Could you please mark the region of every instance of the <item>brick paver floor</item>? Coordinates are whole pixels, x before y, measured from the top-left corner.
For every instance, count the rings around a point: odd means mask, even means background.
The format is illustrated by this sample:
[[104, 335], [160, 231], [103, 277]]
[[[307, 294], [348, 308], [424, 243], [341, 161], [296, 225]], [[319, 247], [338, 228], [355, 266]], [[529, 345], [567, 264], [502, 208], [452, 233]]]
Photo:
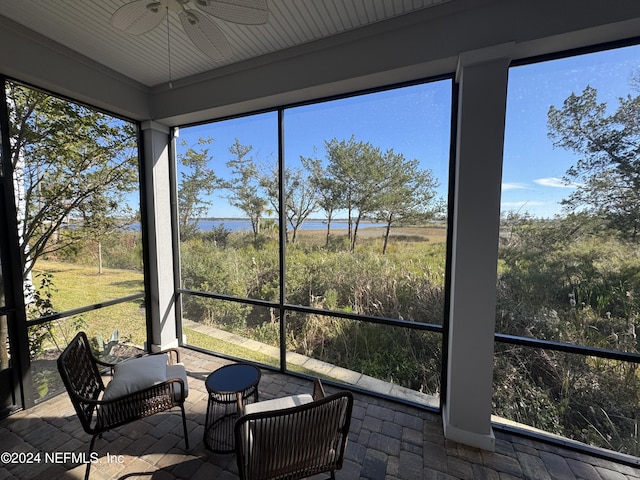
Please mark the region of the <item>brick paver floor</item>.
[[[336, 475], [338, 479], [347, 480], [485, 479], [490, 480], [530, 479], [541, 480], [640, 480], [640, 469], [556, 446], [496, 431], [497, 447], [495, 452], [482, 451], [444, 439], [441, 418], [435, 413], [364, 395], [355, 394], [355, 403], [345, 465]], [[238, 479], [234, 454], [214, 454], [205, 449], [202, 440], [207, 398], [204, 380], [209, 373], [227, 362], [218, 358], [183, 349], [183, 357], [189, 373], [190, 394], [186, 404], [190, 449], [186, 451], [179, 410], [156, 415], [109, 432], [96, 441], [96, 450], [101, 457], [91, 468], [91, 480], [129, 479], [163, 480], [167, 479], [212, 480]], [[0, 463], [0, 479], [82, 479], [86, 468], [72, 456], [86, 454], [90, 438], [82, 429], [66, 394], [47, 401], [27, 411], [14, 414], [0, 422], [0, 453], [9, 452], [14, 460], [32, 459], [32, 463]], [[260, 398], [264, 399], [311, 391], [311, 381], [264, 370], [259, 388]], [[39, 462], [34, 456], [40, 452]]]

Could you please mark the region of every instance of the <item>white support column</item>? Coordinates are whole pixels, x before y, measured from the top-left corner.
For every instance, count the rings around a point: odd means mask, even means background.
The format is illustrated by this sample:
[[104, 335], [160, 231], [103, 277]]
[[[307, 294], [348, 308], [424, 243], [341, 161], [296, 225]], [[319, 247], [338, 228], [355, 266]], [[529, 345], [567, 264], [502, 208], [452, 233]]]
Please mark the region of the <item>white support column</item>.
[[141, 126], [142, 132], [145, 171], [146, 195], [146, 212], [149, 230], [147, 240], [149, 252], [149, 288], [146, 301], [150, 304], [152, 328], [152, 350], [156, 351], [178, 346], [175, 316], [174, 269], [172, 246], [172, 234], [170, 188], [170, 150], [172, 144], [169, 127], [153, 121], [144, 121]]
[[455, 199], [453, 214], [451, 292], [448, 345], [447, 395], [443, 411], [443, 424], [446, 438], [485, 450], [495, 450], [495, 439], [490, 422], [493, 379], [493, 367], [497, 264], [503, 145], [509, 55], [514, 45], [509, 44], [476, 51], [463, 53], [459, 59], [457, 77], [459, 84], [459, 104], [457, 124], [457, 140]]

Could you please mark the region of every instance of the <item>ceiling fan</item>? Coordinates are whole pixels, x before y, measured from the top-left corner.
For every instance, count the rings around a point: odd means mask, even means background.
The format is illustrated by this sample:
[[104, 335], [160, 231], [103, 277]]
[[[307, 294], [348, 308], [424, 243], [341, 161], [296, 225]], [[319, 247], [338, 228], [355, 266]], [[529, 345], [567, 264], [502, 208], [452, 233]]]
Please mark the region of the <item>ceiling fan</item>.
[[[111, 25], [118, 29], [133, 35], [141, 35], [153, 29], [167, 17], [167, 35], [168, 33], [168, 14], [169, 10], [177, 13], [185, 33], [189, 38], [201, 51], [214, 60], [221, 60], [232, 56], [231, 48], [221, 29], [211, 19], [209, 15], [229, 22], [248, 25], [256, 25], [266, 23], [269, 14], [266, 0], [135, 0], [120, 7], [111, 17]], [[193, 4], [196, 8], [190, 8]]]

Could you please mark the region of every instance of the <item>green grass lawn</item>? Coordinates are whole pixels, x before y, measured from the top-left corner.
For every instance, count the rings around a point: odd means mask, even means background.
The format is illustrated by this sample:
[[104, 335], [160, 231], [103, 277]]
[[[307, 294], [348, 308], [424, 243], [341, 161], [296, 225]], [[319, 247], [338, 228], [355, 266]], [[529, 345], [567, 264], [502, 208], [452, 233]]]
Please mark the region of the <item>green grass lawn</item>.
[[[143, 277], [142, 272], [114, 269], [104, 269], [102, 274], [98, 273], [97, 268], [57, 262], [38, 260], [33, 272], [35, 285], [39, 287], [42, 273], [53, 274], [51, 297], [53, 308], [56, 312], [62, 312], [144, 292]], [[78, 329], [84, 330], [90, 338], [94, 338], [98, 333], [108, 340], [114, 330], [118, 330], [120, 340], [142, 346], [146, 340], [145, 310], [141, 299], [88, 312], [53, 323], [54, 335], [61, 338], [57, 340], [64, 345], [65, 339], [69, 340]]]
[[[279, 367], [280, 363], [279, 358], [274, 357], [240, 346], [236, 344], [224, 341], [185, 327], [184, 331], [190, 345], [214, 352], [262, 364]], [[297, 365], [290, 364], [286, 367], [292, 371], [326, 379], [330, 377]]]
[[184, 332], [187, 337], [189, 344], [204, 349], [222, 354], [245, 359], [268, 365], [279, 366], [279, 359], [254, 351], [232, 343], [226, 342], [211, 336], [196, 331], [185, 327]]
[[[85, 306], [131, 295], [143, 291], [143, 277], [141, 272], [112, 269], [104, 269], [103, 274], [98, 274], [96, 268], [64, 263], [39, 260], [34, 272], [34, 283], [39, 284], [39, 274], [48, 273], [53, 275], [52, 303], [55, 311], [62, 312]], [[118, 329], [120, 340], [142, 346], [146, 339], [145, 312], [140, 300], [104, 308], [54, 322], [53, 331], [57, 337], [56, 341], [62, 346], [80, 329], [84, 330], [91, 339], [100, 334], [107, 342], [114, 330]], [[268, 365], [279, 366], [279, 359], [230, 343], [215, 338], [189, 329], [184, 329], [190, 344], [211, 351]], [[294, 366], [294, 370], [310, 374], [316, 374], [301, 367]], [[53, 342], [47, 342], [46, 348], [56, 347]], [[79, 319], [81, 324], [77, 325]]]

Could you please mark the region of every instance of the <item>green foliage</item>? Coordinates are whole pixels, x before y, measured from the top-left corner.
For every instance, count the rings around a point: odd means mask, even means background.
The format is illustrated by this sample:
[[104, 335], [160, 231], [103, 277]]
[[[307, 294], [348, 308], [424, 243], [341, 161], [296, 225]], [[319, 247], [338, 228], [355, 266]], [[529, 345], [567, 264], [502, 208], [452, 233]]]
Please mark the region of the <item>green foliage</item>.
[[[298, 231], [309, 216], [318, 209], [318, 186], [311, 175], [305, 169], [299, 168], [295, 169], [285, 168], [283, 173], [284, 185], [284, 216], [287, 225], [286, 234], [286, 242], [296, 243]], [[261, 176], [260, 183], [267, 193], [274, 210], [278, 215], [280, 208], [280, 192], [277, 165]], [[289, 229], [292, 233], [290, 238]]]
[[637, 118], [640, 107], [640, 96], [620, 98], [617, 110], [610, 115], [606, 104], [598, 102], [596, 88], [587, 85], [580, 95], [573, 93], [563, 102], [562, 108], [550, 107], [548, 114], [549, 136], [555, 146], [571, 151], [579, 156], [578, 161], [566, 172], [566, 184], [571, 184], [576, 188], [563, 203], [569, 210], [583, 208], [594, 216], [605, 219], [608, 226], [627, 238], [636, 239], [640, 226], [640, 123]]
[[[27, 313], [28, 319], [32, 320], [55, 313], [53, 306], [52, 299], [55, 288], [53, 284], [53, 275], [49, 273], [43, 273], [35, 276], [41, 280], [33, 293], [33, 300], [28, 306]], [[41, 324], [28, 326], [29, 344], [30, 354], [33, 359], [42, 353], [44, 343], [50, 336], [50, 328], [49, 324]]]
[[280, 323], [275, 321], [271, 322], [258, 323], [250, 332], [252, 338], [262, 343], [275, 347], [279, 347], [280, 343]]
[[[443, 313], [444, 245], [411, 242], [411, 246], [385, 256], [375, 253], [367, 241], [357, 252], [349, 252], [349, 243], [342, 244], [342, 248], [327, 248], [306, 241], [287, 246], [286, 302], [331, 310], [441, 324]], [[287, 349], [417, 390], [433, 393], [439, 392], [441, 361], [441, 336], [436, 334], [428, 334], [319, 315], [306, 315], [288, 312], [286, 342]], [[267, 239], [257, 248], [251, 234], [231, 233], [225, 248], [202, 238], [181, 243], [183, 285], [187, 288], [244, 297], [277, 301], [279, 296], [278, 245], [273, 239]], [[273, 346], [279, 346], [280, 322], [277, 312], [264, 308], [188, 295], [183, 298], [184, 316], [189, 319], [213, 325]]]
[[302, 158], [303, 163], [311, 172], [311, 184], [318, 188], [320, 204], [330, 220], [335, 209], [342, 208], [348, 210], [349, 230], [349, 238], [351, 242], [351, 250], [355, 250], [360, 222], [368, 217], [383, 221], [387, 226], [382, 252], [386, 253], [391, 226], [399, 222], [419, 219], [423, 221], [433, 217], [437, 212], [440, 203], [433, 201], [435, 197], [435, 190], [439, 185], [430, 170], [421, 170], [418, 159], [409, 160], [392, 149], [384, 151], [368, 142], [357, 141], [353, 135], [349, 140], [340, 140], [334, 139], [324, 142], [328, 164], [324, 170], [318, 159]]
[[178, 192], [178, 210], [180, 234], [182, 240], [194, 237], [198, 229], [198, 217], [204, 215], [211, 203], [206, 197], [211, 195], [220, 184], [220, 181], [213, 170], [207, 166], [212, 160], [205, 145], [212, 143], [213, 139], [198, 139], [198, 145], [189, 148], [178, 157], [178, 162], [184, 167], [180, 173], [180, 182]]
[[112, 332], [112, 333], [108, 341], [105, 341], [101, 334], [96, 334], [94, 338], [94, 347], [99, 356], [100, 357], [105, 358], [111, 356], [114, 348], [119, 344], [120, 339], [119, 334], [119, 330], [117, 329]]
[[[10, 138], [13, 164], [20, 196], [24, 198], [24, 207], [18, 213], [18, 218], [24, 221], [24, 233], [20, 241], [22, 258], [31, 260], [24, 265], [23, 272], [25, 279], [39, 258], [56, 252], [80, 240], [88, 239], [99, 240], [102, 235], [121, 226], [122, 219], [131, 217], [131, 209], [124, 196], [137, 188], [138, 178], [137, 172], [138, 162], [135, 126], [78, 104], [73, 103], [9, 81], [6, 91], [10, 113]], [[70, 223], [83, 228], [70, 228], [61, 236], [61, 229]]]
[[103, 239], [102, 246], [103, 263], [105, 268], [121, 269], [141, 272], [143, 269], [143, 248], [141, 234], [139, 231], [126, 231], [112, 234]]
[[256, 240], [261, 231], [261, 220], [267, 206], [267, 201], [263, 197], [262, 186], [259, 184], [261, 179], [255, 159], [249, 154], [254, 150], [252, 146], [242, 145], [236, 137], [234, 144], [228, 150], [233, 157], [225, 164], [231, 171], [233, 176], [232, 180], [225, 183], [224, 187], [230, 191], [228, 198], [230, 204], [244, 212], [251, 221], [254, 238]]
[[[558, 405], [548, 389], [548, 384], [543, 381], [542, 374], [547, 371], [546, 367], [551, 363], [548, 356], [536, 351], [516, 347], [496, 345], [496, 352], [494, 362], [494, 380], [493, 409], [494, 413], [514, 421], [550, 432], [561, 432]], [[532, 367], [533, 360], [537, 362], [536, 368]]]
[[[640, 252], [635, 243], [623, 240], [598, 226], [593, 219], [580, 214], [552, 220], [539, 220], [523, 217], [512, 217], [503, 223], [500, 254], [500, 274], [498, 279], [496, 330], [503, 333], [637, 353], [639, 350], [635, 330], [640, 311], [637, 297], [640, 287]], [[636, 424], [640, 382], [636, 364], [528, 348], [498, 346], [494, 374], [494, 413], [519, 422], [584, 442], [633, 454], [638, 452]]]
[[[251, 277], [252, 267], [251, 257], [244, 256], [241, 252], [235, 250], [219, 249], [211, 242], [200, 240], [195, 240], [190, 242], [183, 243], [181, 251], [182, 257], [182, 268], [183, 288], [200, 291], [221, 293], [234, 296], [243, 297], [248, 297], [250, 285], [246, 284], [246, 279]], [[183, 313], [185, 317], [213, 324], [229, 325], [235, 327], [240, 327], [246, 325], [246, 318], [249, 308], [241, 304], [230, 302], [218, 302], [202, 297], [189, 296], [183, 303]]]
[[428, 262], [424, 261], [423, 254], [390, 256], [382, 257], [368, 249], [351, 253], [345, 251], [328, 253], [323, 250], [310, 250], [303, 248], [289, 248], [287, 252], [287, 301], [290, 303], [326, 307], [328, 291], [330, 296], [330, 303], [335, 309], [369, 315], [419, 321], [427, 323], [441, 323], [443, 313], [443, 276], [433, 275], [435, 268], [427, 267]]
[[53, 273], [41, 273], [34, 276], [39, 282], [33, 293], [33, 299], [28, 308], [28, 319], [31, 320], [55, 313], [52, 301], [53, 295], [56, 290], [53, 281]]
[[229, 235], [231, 234], [231, 230], [227, 229], [224, 225], [224, 222], [215, 227], [215, 228], [208, 232], [203, 232], [200, 237], [205, 241], [213, 243], [216, 248], [226, 248], [228, 243]]
[[[105, 268], [112, 268], [139, 271], [143, 271], [142, 237], [140, 231], [119, 231], [110, 232], [101, 237], [102, 263]], [[79, 240], [66, 246], [53, 254], [48, 254], [44, 258], [48, 260], [54, 260], [72, 263], [77, 265], [92, 266], [97, 266], [99, 259], [98, 243], [90, 239], [85, 240]], [[65, 236], [67, 231], [62, 231], [60, 235]]]
[[[30, 325], [28, 329], [30, 354], [32, 359], [39, 357], [44, 351], [46, 346], [53, 344], [58, 351], [62, 351], [76, 331], [80, 329], [86, 324], [82, 317], [77, 317], [73, 321], [69, 322], [58, 320], [37, 325]], [[54, 294], [57, 290], [54, 285], [53, 278], [53, 274], [44, 272], [36, 275], [35, 278], [39, 280], [37, 287], [33, 292], [33, 300], [27, 307], [28, 320], [33, 320], [56, 313], [56, 311], [53, 306], [53, 300]]]

